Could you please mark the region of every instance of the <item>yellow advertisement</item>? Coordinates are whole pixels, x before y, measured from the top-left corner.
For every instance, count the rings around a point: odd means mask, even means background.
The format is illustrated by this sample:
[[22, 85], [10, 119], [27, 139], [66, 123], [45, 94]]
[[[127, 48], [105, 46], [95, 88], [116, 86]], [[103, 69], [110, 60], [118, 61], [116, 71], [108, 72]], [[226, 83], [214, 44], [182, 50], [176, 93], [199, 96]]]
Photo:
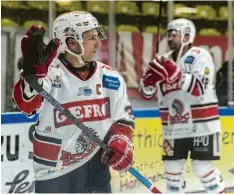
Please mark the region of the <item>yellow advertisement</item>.
[[[134, 139], [134, 149], [135, 161], [134, 168], [137, 170], [152, 183], [162, 192], [165, 192], [165, 178], [164, 174], [163, 165], [161, 158], [162, 149], [161, 148], [163, 139], [161, 133], [161, 123], [160, 118], [156, 118], [142, 119], [138, 118], [136, 121], [136, 125]], [[221, 160], [214, 162], [215, 166], [220, 169], [227, 187], [234, 187], [234, 132], [233, 117], [221, 117], [222, 130], [221, 147]], [[128, 172], [120, 172], [112, 171], [112, 186], [113, 192], [142, 193], [150, 193], [144, 185]], [[190, 192], [195, 191], [200, 191], [204, 190], [198, 178], [197, 179], [191, 170], [191, 165], [190, 160], [188, 160], [185, 168], [186, 190]]]

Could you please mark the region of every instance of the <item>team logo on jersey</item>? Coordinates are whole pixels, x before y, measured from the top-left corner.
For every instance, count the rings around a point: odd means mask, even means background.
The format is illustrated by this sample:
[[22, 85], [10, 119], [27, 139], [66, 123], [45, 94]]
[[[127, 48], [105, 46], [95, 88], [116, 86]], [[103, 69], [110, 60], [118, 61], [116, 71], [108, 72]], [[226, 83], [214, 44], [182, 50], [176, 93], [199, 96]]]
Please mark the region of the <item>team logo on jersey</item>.
[[90, 96], [92, 93], [92, 89], [91, 89], [87, 87], [80, 87], [79, 89], [78, 96], [82, 96], [82, 95], [86, 96]]
[[183, 102], [177, 99], [175, 99], [172, 104], [172, 110], [169, 115], [169, 117], [171, 124], [186, 123], [188, 123], [188, 119], [190, 118], [189, 113], [184, 113], [184, 106]]
[[54, 80], [52, 82], [52, 87], [59, 88], [61, 88], [61, 77], [58, 75], [56, 75]]
[[[105, 120], [109, 118], [111, 118], [110, 105], [110, 99], [109, 97], [105, 97], [105, 98], [89, 100], [81, 101], [70, 102], [62, 105], [67, 109], [77, 118], [82, 122], [86, 122], [97, 121]], [[58, 128], [64, 126], [70, 125], [73, 123], [58, 111], [54, 108], [54, 122], [55, 128]]]
[[75, 163], [77, 163], [89, 155], [94, 151], [97, 146], [97, 144], [90, 139], [83, 133], [77, 138], [75, 148], [76, 152], [77, 153], [73, 154], [70, 152], [69, 152], [62, 150], [62, 155], [60, 158], [63, 162], [62, 166], [66, 166], [71, 165]]
[[114, 90], [118, 90], [120, 86], [120, 82], [118, 78], [118, 77], [109, 76], [105, 75], [103, 75], [102, 82], [103, 88], [111, 89]]
[[79, 136], [76, 141], [76, 145], [75, 147], [77, 154], [88, 154], [92, 152], [96, 146], [96, 143], [92, 141], [88, 137], [83, 134]]
[[184, 110], [184, 106], [182, 102], [183, 101], [181, 101], [177, 99], [176, 98], [173, 102], [172, 107], [174, 113], [177, 114], [182, 114]]
[[185, 59], [185, 63], [189, 64], [193, 64], [194, 58], [194, 56], [187, 56]]

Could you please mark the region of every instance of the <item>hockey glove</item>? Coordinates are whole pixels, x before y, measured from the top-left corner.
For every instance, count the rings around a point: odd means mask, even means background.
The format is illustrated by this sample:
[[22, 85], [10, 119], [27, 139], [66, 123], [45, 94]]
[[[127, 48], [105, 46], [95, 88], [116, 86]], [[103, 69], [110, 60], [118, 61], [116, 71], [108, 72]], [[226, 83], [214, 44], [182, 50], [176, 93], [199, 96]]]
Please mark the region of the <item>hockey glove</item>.
[[[107, 163], [107, 164], [115, 170], [120, 171], [125, 171], [129, 169], [134, 164], [133, 149], [132, 136], [131, 138], [132, 129], [130, 129], [130, 127], [120, 124], [113, 124], [112, 129], [112, 133], [111, 137], [108, 142], [108, 146], [111, 148], [114, 153]], [[102, 155], [101, 160], [103, 164], [107, 154], [104, 150], [104, 152]], [[129, 134], [128, 131], [130, 132]]]
[[172, 84], [178, 82], [180, 80], [181, 76], [182, 75], [180, 70], [172, 60], [168, 59], [164, 58], [166, 57], [161, 57], [161, 60], [157, 55], [156, 58], [151, 61], [151, 66], [155, 72], [160, 72], [160, 73], [164, 79], [167, 83]]
[[139, 86], [139, 91], [143, 97], [143, 98], [147, 100], [151, 100], [155, 95], [156, 91], [156, 83], [161, 80], [162, 80], [162, 77], [157, 76], [154, 71], [150, 68], [148, 67], [142, 77]]
[[50, 41], [48, 45], [45, 45], [43, 39], [46, 31], [45, 30], [42, 26], [38, 25], [33, 25], [23, 38], [21, 41], [21, 48], [23, 56], [23, 75], [25, 76], [35, 74], [37, 78], [42, 78], [46, 76], [48, 71], [48, 68], [54, 58], [56, 57], [58, 49], [60, 44], [60, 40], [55, 38]]

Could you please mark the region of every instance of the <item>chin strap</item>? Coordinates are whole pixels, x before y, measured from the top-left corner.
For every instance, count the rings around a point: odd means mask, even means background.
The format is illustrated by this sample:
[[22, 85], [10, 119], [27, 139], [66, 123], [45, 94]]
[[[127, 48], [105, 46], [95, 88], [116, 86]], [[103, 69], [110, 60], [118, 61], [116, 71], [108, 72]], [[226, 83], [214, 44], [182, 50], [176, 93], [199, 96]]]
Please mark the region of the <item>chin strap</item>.
[[180, 60], [181, 56], [184, 46], [184, 44], [181, 44], [181, 46], [176, 59], [176, 66], [178, 66], [179, 58]]
[[181, 41], [181, 46], [176, 59], [176, 65], [178, 66], [179, 59], [182, 57], [183, 51], [185, 46], [189, 44], [189, 42], [185, 43], [182, 42], [182, 39]]
[[83, 43], [77, 42], [78, 43], [80, 47], [82, 52], [79, 54], [77, 54], [68, 49], [68, 48], [64, 50], [66, 51], [70, 54], [76, 57], [78, 62], [81, 64], [86, 64], [87, 62], [82, 59], [82, 55], [84, 54], [84, 48], [82, 44]]

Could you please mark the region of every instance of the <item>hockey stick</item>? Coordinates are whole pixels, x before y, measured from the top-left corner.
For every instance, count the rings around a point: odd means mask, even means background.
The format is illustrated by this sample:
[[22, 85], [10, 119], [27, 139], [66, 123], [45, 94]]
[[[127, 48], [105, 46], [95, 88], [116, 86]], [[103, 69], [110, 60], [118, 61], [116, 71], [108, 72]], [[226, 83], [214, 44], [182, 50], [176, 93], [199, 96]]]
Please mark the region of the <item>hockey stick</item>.
[[[45, 99], [53, 106], [65, 116], [72, 121], [72, 123], [76, 125], [77, 127], [81, 129], [81, 130], [84, 134], [95, 142], [104, 150], [111, 155], [113, 152], [95, 133], [90, 129], [93, 129], [86, 126], [78, 119], [72, 114], [71, 115], [70, 111], [65, 108], [55, 99], [40, 86], [35, 75], [28, 75], [30, 76], [25, 76], [24, 79], [28, 82], [30, 86], [36, 90], [38, 94]], [[133, 175], [143, 184], [153, 193], [162, 193], [154, 186], [143, 176], [135, 169], [132, 166], [129, 170], [129, 172]]]

